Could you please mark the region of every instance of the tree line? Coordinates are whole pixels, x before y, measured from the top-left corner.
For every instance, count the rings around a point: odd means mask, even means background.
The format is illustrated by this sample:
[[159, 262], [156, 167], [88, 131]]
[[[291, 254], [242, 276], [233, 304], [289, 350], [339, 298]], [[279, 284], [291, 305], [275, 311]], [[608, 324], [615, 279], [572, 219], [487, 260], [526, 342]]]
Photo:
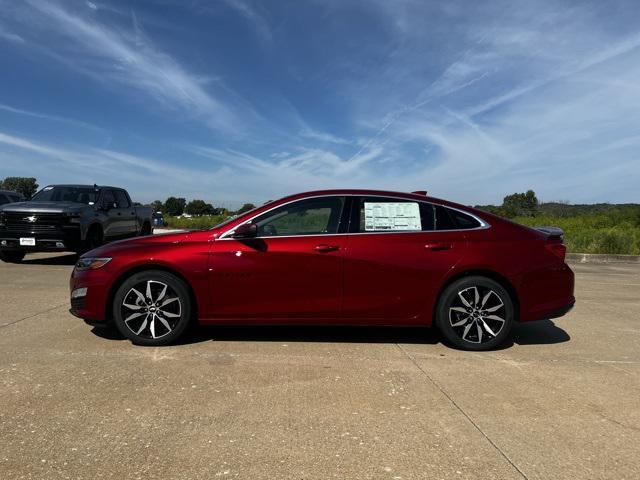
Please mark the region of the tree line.
[[196, 216], [219, 215], [227, 216], [233, 213], [239, 214], [255, 208], [255, 205], [246, 202], [239, 210], [232, 212], [225, 208], [219, 207], [214, 207], [212, 204], [200, 199], [194, 199], [188, 202], [182, 197], [177, 197], [171, 196], [163, 202], [159, 200], [153, 201], [150, 205], [155, 212], [160, 212], [169, 216], [178, 216], [185, 214]]
[[18, 192], [27, 199], [29, 199], [36, 193], [39, 186], [36, 181], [36, 178], [30, 177], [7, 177], [3, 180], [0, 180], [0, 189]]
[[476, 208], [487, 211], [493, 214], [509, 218], [520, 217], [532, 217], [537, 215], [540, 211], [540, 203], [534, 191], [529, 189], [526, 193], [514, 193], [504, 197], [502, 205], [498, 206], [492, 205], [476, 205]]

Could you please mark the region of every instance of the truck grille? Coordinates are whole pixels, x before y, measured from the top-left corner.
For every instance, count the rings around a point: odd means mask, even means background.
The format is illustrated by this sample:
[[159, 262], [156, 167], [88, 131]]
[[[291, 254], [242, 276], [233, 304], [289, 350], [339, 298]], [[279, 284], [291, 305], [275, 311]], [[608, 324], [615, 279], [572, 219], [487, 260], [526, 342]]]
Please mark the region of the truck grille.
[[53, 231], [57, 230], [57, 227], [53, 225], [26, 224], [7, 224], [6, 230], [10, 232], [22, 232], [26, 231], [37, 232], [44, 232]]
[[59, 228], [63, 222], [63, 216], [58, 213], [42, 213], [20, 212], [4, 212], [3, 217], [6, 230], [16, 232], [24, 231], [37, 232], [46, 232], [53, 231]]

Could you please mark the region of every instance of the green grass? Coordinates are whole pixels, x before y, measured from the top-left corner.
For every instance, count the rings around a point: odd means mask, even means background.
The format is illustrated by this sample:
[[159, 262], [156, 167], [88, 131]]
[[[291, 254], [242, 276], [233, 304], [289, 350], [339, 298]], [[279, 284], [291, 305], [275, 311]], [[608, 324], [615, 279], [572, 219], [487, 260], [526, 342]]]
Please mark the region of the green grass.
[[570, 216], [563, 215], [541, 214], [531, 217], [517, 217], [512, 220], [518, 223], [530, 226], [555, 226], [563, 229], [565, 233], [565, 243], [570, 253], [625, 254], [640, 255], [640, 206], [622, 206], [592, 213], [587, 211]]
[[204, 216], [188, 218], [166, 216], [164, 217], [167, 224], [167, 228], [183, 229], [192, 230], [209, 229], [225, 220], [229, 217], [225, 215], [214, 215], [212, 216]]

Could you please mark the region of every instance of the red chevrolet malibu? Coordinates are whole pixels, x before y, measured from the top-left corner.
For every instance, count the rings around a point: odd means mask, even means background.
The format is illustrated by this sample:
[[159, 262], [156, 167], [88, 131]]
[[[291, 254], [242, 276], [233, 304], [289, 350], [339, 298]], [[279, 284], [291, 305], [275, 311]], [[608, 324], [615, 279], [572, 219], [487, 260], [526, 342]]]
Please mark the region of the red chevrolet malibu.
[[561, 231], [553, 228], [537, 230], [521, 226], [482, 211], [427, 196], [425, 192], [404, 193], [367, 190], [331, 190], [297, 194], [264, 205], [208, 230], [141, 237], [104, 246], [81, 256], [71, 276], [71, 312], [91, 324], [113, 322], [124, 336], [141, 345], [165, 345], [177, 339], [192, 320], [204, 324], [289, 324], [437, 326], [448, 341], [456, 347], [472, 350], [492, 349], [504, 341], [514, 323], [562, 316], [574, 306], [574, 275], [566, 263]]

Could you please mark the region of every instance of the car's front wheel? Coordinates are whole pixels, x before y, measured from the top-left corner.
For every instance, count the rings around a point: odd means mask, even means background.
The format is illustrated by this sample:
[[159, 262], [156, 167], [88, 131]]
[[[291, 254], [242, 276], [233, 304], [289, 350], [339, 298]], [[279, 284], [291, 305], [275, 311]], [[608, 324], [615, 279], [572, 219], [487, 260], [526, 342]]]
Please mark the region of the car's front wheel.
[[154, 270], [134, 274], [121, 285], [115, 295], [113, 305], [113, 312], [115, 324], [120, 332], [134, 343], [139, 345], [154, 346], [166, 345], [176, 340], [184, 331], [190, 322], [192, 309], [191, 299], [187, 285], [179, 278], [167, 272]]
[[479, 276], [469, 276], [458, 280], [447, 287], [441, 295], [438, 304], [436, 314], [436, 324], [446, 339], [457, 348], [468, 350], [487, 350], [497, 347], [505, 341], [513, 325], [515, 317], [514, 303], [507, 290], [498, 283], [490, 278]]

